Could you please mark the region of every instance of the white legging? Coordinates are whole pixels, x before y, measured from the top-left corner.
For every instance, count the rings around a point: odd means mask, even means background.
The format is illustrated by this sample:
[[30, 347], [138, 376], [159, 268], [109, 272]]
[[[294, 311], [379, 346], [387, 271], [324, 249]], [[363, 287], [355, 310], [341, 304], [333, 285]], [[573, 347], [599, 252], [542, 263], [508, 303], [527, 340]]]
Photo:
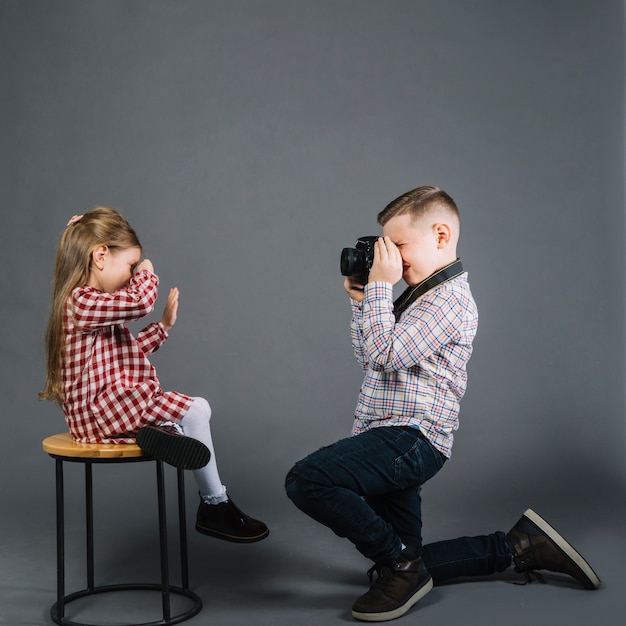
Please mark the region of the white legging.
[[179, 423], [185, 435], [201, 441], [209, 448], [211, 455], [209, 463], [204, 467], [193, 472], [202, 498], [212, 504], [227, 501], [226, 488], [222, 483], [218, 471], [210, 426], [210, 420], [212, 412], [209, 403], [203, 398], [195, 396], [193, 403]]

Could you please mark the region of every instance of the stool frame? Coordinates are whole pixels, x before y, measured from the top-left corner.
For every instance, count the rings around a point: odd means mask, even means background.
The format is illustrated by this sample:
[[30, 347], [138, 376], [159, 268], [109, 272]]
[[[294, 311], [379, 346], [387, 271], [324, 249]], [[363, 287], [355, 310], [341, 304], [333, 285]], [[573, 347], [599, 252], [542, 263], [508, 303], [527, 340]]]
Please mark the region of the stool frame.
[[[76, 622], [65, 616], [65, 606], [75, 600], [97, 594], [126, 591], [160, 591], [162, 599], [162, 619], [157, 621], [127, 624], [121, 626], [168, 626], [182, 622], [198, 614], [202, 608], [202, 602], [198, 595], [189, 589], [188, 559], [185, 505], [184, 470], [177, 468], [179, 539], [181, 578], [181, 586], [170, 585], [164, 474], [163, 461], [147, 456], [116, 458], [78, 457], [65, 456], [49, 453], [56, 463], [57, 600], [50, 610], [51, 619], [57, 624], [64, 626], [98, 626], [97, 624]], [[158, 503], [161, 583], [132, 583], [97, 586], [95, 582], [94, 551], [93, 478], [93, 464], [102, 463], [133, 463], [153, 461], [156, 465]], [[64, 477], [63, 462], [82, 463], [85, 468], [86, 547], [87, 580], [85, 589], [67, 595], [65, 588], [65, 528]], [[172, 616], [170, 598], [171, 594], [183, 595], [192, 601], [192, 606], [187, 610]]]

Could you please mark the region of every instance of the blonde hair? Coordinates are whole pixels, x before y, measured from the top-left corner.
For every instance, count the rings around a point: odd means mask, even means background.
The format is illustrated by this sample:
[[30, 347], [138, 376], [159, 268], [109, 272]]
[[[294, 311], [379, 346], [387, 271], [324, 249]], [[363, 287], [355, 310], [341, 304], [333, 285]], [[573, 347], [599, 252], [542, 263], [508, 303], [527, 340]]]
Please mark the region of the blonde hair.
[[62, 378], [62, 371], [65, 342], [63, 323], [67, 302], [74, 289], [87, 283], [90, 274], [93, 251], [99, 246], [105, 245], [111, 250], [135, 247], [141, 248], [137, 235], [124, 217], [116, 210], [105, 207], [97, 207], [78, 217], [71, 219], [62, 236], [57, 252], [53, 278], [50, 311], [45, 339], [47, 355], [46, 383], [44, 390], [39, 393], [40, 398], [56, 402], [61, 406], [63, 401]]

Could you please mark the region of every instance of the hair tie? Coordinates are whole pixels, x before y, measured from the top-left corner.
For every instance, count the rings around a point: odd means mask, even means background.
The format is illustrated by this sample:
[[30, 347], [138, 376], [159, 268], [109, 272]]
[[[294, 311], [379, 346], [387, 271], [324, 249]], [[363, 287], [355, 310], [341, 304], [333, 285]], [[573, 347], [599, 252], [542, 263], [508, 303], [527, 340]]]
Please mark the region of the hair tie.
[[66, 226], [66, 227], [71, 225], [79, 221], [80, 221], [83, 216], [84, 215], [74, 215], [68, 222]]

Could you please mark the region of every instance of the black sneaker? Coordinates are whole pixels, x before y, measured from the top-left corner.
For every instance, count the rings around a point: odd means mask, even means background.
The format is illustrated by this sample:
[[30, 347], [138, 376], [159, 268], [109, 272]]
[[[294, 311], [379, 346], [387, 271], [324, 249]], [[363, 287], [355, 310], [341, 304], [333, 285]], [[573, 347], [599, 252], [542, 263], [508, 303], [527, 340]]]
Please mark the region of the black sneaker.
[[137, 445], [148, 455], [180, 469], [191, 470], [199, 469], [207, 465], [210, 459], [210, 452], [207, 446], [198, 440], [184, 435], [174, 425], [163, 425], [159, 426], [144, 426], [137, 432], [136, 439]]
[[580, 554], [543, 519], [531, 509], [527, 509], [517, 523], [505, 537], [512, 549], [516, 572], [525, 574], [527, 584], [532, 582], [531, 574], [544, 583], [543, 577], [535, 570], [547, 570], [567, 574], [575, 578], [586, 588], [592, 590], [600, 587], [601, 581], [592, 568]]
[[251, 543], [261, 541], [269, 535], [269, 530], [265, 523], [252, 518], [240, 510], [230, 498], [225, 502], [217, 504], [209, 504], [201, 500], [197, 513], [196, 524], [195, 528], [198, 532], [228, 541], [239, 543]]
[[[433, 581], [425, 566], [421, 557], [411, 560], [401, 557], [398, 561], [388, 564], [376, 564], [367, 572], [370, 579], [370, 590], [359, 598], [352, 607], [352, 615], [355, 619], [363, 621], [386, 621], [394, 619], [403, 615], [432, 589]], [[375, 571], [377, 575], [376, 580], [372, 579]]]

